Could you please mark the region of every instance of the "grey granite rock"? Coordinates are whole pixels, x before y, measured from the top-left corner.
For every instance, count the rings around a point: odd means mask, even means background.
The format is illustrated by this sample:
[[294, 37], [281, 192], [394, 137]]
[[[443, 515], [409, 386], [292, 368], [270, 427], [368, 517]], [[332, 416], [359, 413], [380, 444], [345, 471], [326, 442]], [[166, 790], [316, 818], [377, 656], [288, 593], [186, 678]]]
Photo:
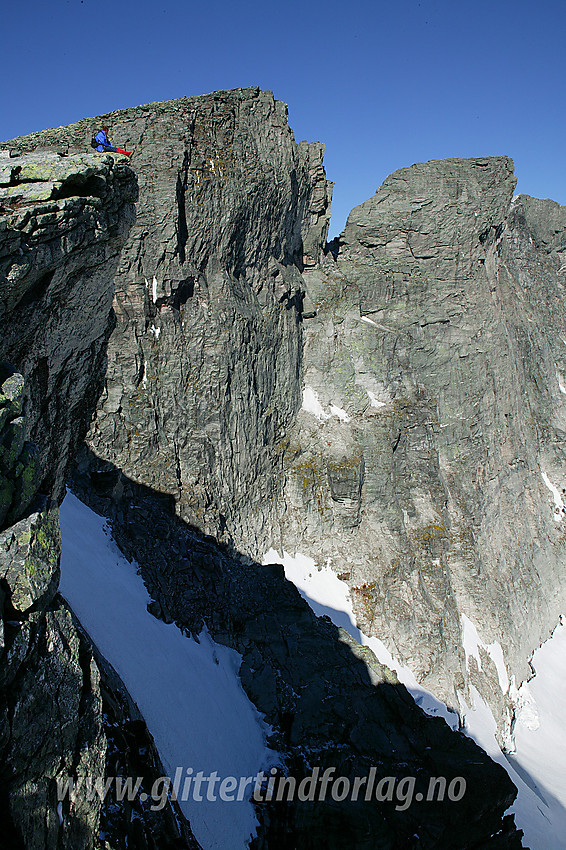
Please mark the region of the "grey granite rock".
[[502, 689], [493, 660], [486, 655], [481, 674], [474, 661], [467, 663], [462, 644], [462, 614], [472, 619], [484, 644], [501, 644], [509, 677], [526, 678], [530, 654], [555, 626], [563, 606], [565, 541], [560, 510], [554, 508], [549, 483], [565, 488], [564, 422], [565, 410], [563, 371], [566, 352], [559, 330], [564, 324], [564, 267], [566, 211], [552, 202], [512, 196], [515, 183], [511, 161], [503, 157], [421, 163], [392, 174], [372, 198], [351, 212], [345, 230], [320, 267], [307, 274], [307, 288], [318, 315], [305, 323], [304, 384], [317, 394], [320, 411], [307, 399], [290, 440], [285, 463], [287, 479], [280, 545], [330, 563], [349, 583], [360, 627], [383, 640], [397, 657], [409, 665], [419, 680], [457, 709], [473, 683], [492, 706], [502, 734], [514, 711]]

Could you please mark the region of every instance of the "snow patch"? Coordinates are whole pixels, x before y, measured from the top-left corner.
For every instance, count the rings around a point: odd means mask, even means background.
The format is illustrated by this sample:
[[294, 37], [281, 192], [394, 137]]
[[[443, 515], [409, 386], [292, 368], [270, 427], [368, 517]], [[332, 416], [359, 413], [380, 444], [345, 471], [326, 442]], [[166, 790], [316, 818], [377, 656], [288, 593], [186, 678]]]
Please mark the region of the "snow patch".
[[332, 404], [331, 403], [330, 410], [332, 415], [337, 417], [341, 421], [347, 423], [351, 421], [350, 418], [344, 410]]
[[379, 408], [387, 406], [387, 403], [382, 401], [378, 400], [375, 394], [369, 390], [366, 390], [368, 396], [370, 400], [371, 406], [375, 408]]
[[481, 643], [475, 626], [466, 615], [462, 614], [461, 618], [462, 632], [462, 643], [466, 657], [466, 668], [469, 669], [468, 659], [471, 657], [475, 658], [479, 670], [481, 670], [481, 658], [479, 652], [479, 647]]
[[[173, 778], [180, 767], [185, 774], [188, 768], [210, 775], [215, 770], [220, 777], [254, 777], [277, 762], [276, 755], [266, 747], [267, 728], [242, 689], [238, 674], [242, 657], [233, 650], [215, 643], [204, 630], [199, 641], [187, 637], [174, 625], [167, 625], [147, 612], [149, 596], [134, 563], [128, 563], [105, 528], [105, 521], [69, 493], [60, 508], [62, 543], [60, 591], [95, 644], [121, 677], [144, 717], [156, 744], [167, 775]], [[256, 831], [257, 821], [251, 802], [193, 801], [179, 802], [204, 850], [244, 849]]]
[[306, 386], [303, 391], [303, 398], [302, 409], [316, 417], [320, 422], [330, 418], [330, 414], [326, 414], [318, 399], [317, 393], [310, 387]]
[[498, 642], [494, 642], [490, 644], [484, 644], [480, 639], [475, 625], [465, 614], [461, 614], [462, 642], [466, 657], [466, 666], [469, 670], [468, 658], [474, 657], [477, 663], [478, 669], [482, 670], [481, 657], [479, 651], [480, 646], [486, 652], [493, 662], [497, 671], [500, 688], [505, 695], [509, 689], [510, 683], [504, 659], [503, 650]]
[[157, 327], [152, 324], [150, 330], [154, 335], [157, 341], [159, 337], [161, 329], [160, 327]]
[[[152, 283], [152, 300], [154, 304], [156, 303], [157, 299], [157, 280], [155, 276], [153, 276]], [[148, 280], [144, 277], [145, 284], [148, 289], [150, 285]]]
[[302, 410], [312, 414], [321, 422], [325, 421], [333, 416], [337, 417], [342, 422], [347, 423], [351, 421], [347, 413], [341, 408], [331, 403], [329, 407], [331, 413], [326, 413], [319, 400], [317, 392], [308, 386], [303, 389], [303, 395]]
[[561, 494], [559, 490], [550, 480], [547, 474], [541, 471], [542, 478], [545, 484], [550, 491], [552, 493], [555, 507], [554, 512], [554, 520], [559, 523], [566, 512], [566, 507], [563, 502]]
[[391, 333], [396, 333], [396, 331], [382, 324], [378, 323], [366, 316], [361, 316], [355, 318], [359, 319], [357, 320], [373, 326], [378, 329]]
[[504, 694], [508, 692], [510, 686], [510, 682], [505, 663], [503, 651], [501, 646], [498, 642], [494, 642], [484, 646], [486, 651], [495, 665], [498, 676], [500, 687]]

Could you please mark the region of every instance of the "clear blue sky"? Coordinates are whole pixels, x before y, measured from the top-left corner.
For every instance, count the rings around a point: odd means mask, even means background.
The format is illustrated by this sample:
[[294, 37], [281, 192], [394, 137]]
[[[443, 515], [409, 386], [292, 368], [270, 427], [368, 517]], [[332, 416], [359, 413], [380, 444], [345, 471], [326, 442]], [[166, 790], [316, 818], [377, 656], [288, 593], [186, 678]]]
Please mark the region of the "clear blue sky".
[[326, 142], [326, 175], [335, 182], [331, 236], [341, 230], [350, 209], [371, 196], [389, 172], [417, 161], [446, 157], [507, 154], [514, 158], [520, 191], [566, 203], [566, 112], [564, 108], [566, 24], [566, 6], [562, 0], [534, 2], [502, 0], [421, 0], [297, 2], [202, 0], [138, 0], [23, 0], [4, 4], [1, 16], [3, 81], [0, 93], [0, 139], [143, 103], [251, 85], [269, 89], [289, 106], [289, 116], [296, 138]]

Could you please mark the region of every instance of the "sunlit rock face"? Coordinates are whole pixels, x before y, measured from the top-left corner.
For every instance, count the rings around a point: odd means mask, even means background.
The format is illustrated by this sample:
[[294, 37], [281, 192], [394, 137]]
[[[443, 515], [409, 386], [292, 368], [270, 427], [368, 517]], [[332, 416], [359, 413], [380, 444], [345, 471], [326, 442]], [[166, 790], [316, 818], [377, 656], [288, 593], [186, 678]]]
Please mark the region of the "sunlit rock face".
[[[512, 196], [515, 183], [511, 160], [502, 157], [431, 162], [394, 172], [372, 198], [352, 211], [345, 229], [319, 267], [308, 272], [307, 288], [318, 315], [305, 322], [303, 367], [305, 394], [286, 457], [286, 509], [280, 526], [284, 545], [330, 562], [349, 584], [360, 626], [386, 641], [391, 651], [410, 665], [419, 679], [457, 708], [471, 681], [491, 704], [503, 730], [507, 709], [504, 693], [511, 675], [524, 679], [530, 653], [553, 629], [564, 601], [564, 492], [566, 471], [563, 440], [566, 413], [563, 252], [566, 248], [566, 210], [553, 202]], [[475, 659], [465, 657], [461, 620], [465, 614], [477, 627], [483, 645], [501, 644], [508, 672], [498, 671], [491, 655], [482, 649], [481, 671]]]

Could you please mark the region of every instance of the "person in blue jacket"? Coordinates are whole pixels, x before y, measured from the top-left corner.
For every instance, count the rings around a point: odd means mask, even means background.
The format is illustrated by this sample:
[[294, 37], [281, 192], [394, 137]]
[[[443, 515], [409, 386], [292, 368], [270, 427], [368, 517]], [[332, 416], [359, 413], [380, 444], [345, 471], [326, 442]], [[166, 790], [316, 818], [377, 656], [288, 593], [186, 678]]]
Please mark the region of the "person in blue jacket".
[[118, 152], [128, 156], [130, 156], [131, 152], [118, 148], [111, 143], [108, 137], [109, 127], [104, 125], [101, 130], [96, 135], [95, 139], [98, 145], [95, 149], [99, 152]]

